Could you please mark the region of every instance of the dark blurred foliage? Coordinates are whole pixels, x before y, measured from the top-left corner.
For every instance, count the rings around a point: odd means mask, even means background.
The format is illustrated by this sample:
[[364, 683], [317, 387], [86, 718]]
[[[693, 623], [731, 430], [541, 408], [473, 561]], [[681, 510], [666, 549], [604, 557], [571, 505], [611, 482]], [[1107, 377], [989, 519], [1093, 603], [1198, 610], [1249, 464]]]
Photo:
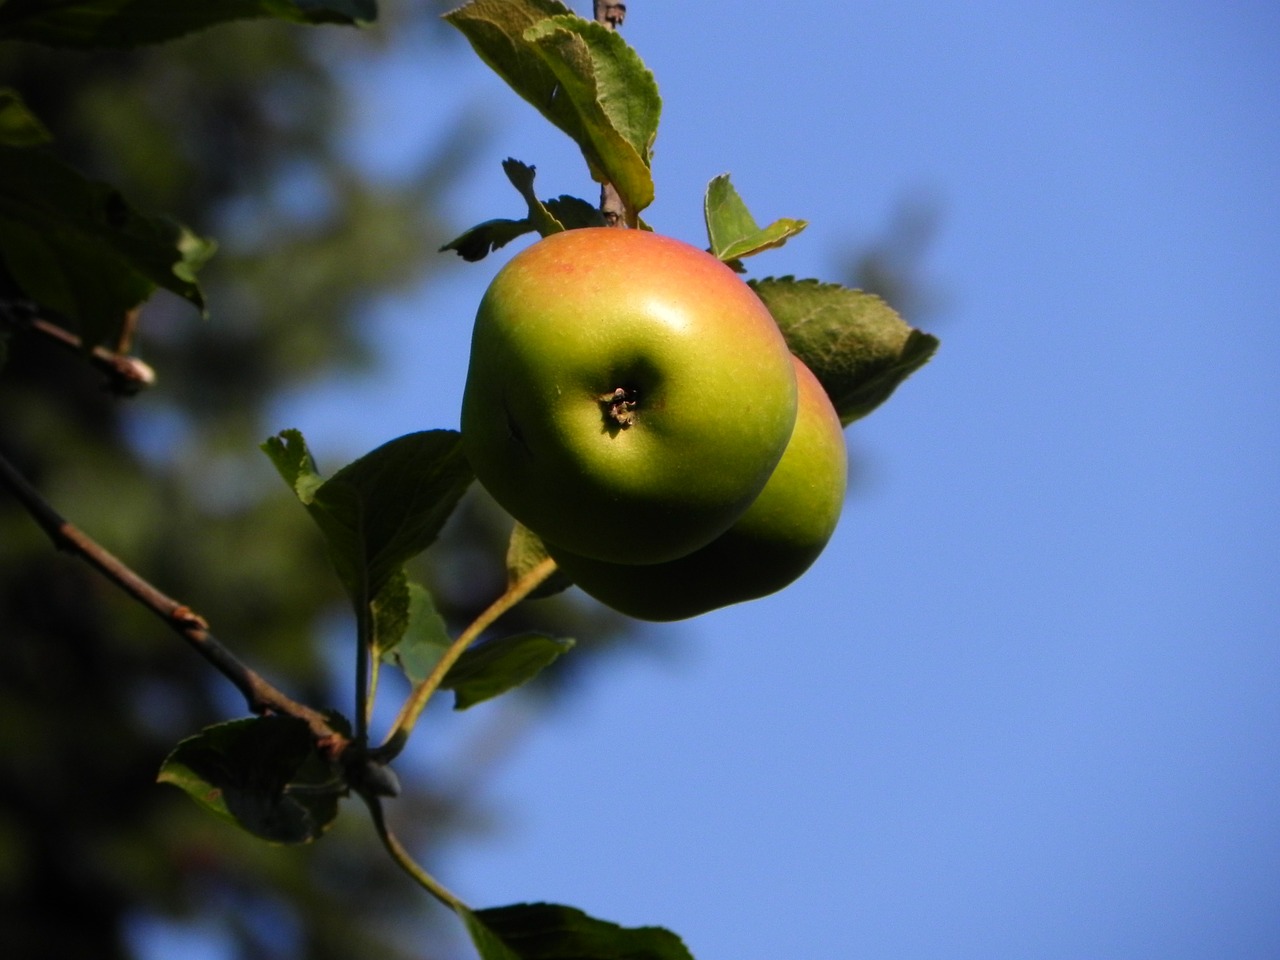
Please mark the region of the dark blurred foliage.
[[[165, 46], [73, 54], [11, 43], [0, 49], [0, 86], [15, 86], [54, 134], [59, 156], [119, 188], [141, 209], [172, 214], [222, 247], [201, 276], [212, 316], [204, 321], [176, 298], [158, 295], [141, 313], [137, 350], [160, 374], [156, 387], [131, 400], [110, 396], [83, 358], [27, 333], [13, 335], [0, 376], [0, 450], [70, 519], [163, 590], [207, 616], [222, 641], [293, 697], [351, 712], [345, 608], [309, 520], [268, 468], [256, 445], [279, 425], [263, 424], [264, 405], [276, 392], [369, 364], [358, 320], [372, 302], [401, 286], [421, 283], [456, 225], [440, 221], [438, 203], [475, 143], [468, 129], [445, 130], [415, 175], [389, 184], [362, 176], [340, 150], [344, 122], [339, 70], [378, 57], [400, 30], [419, 39], [426, 54], [443, 41], [436, 3], [387, 4], [382, 25], [367, 31], [254, 22], [218, 28]], [[168, 922], [210, 932], [236, 958], [440, 957], [436, 928], [456, 922], [391, 865], [355, 801], [323, 840], [305, 848], [272, 848], [207, 815], [178, 790], [154, 783], [159, 765], [178, 739], [245, 711], [233, 689], [158, 621], [73, 557], [58, 554], [11, 498], [0, 492], [0, 957], [129, 958], [139, 930]], [[430, 581], [451, 624], [462, 625], [501, 591], [507, 522], [479, 496], [471, 496], [416, 574]], [[407, 845], [430, 862], [431, 851], [486, 822], [472, 795], [485, 768], [478, 762], [465, 772], [416, 769], [405, 776], [406, 794], [390, 804], [389, 817]], [[623, 636], [619, 618], [562, 596], [514, 612], [504, 627], [536, 626], [588, 641], [598, 649]], [[592, 657], [575, 652], [525, 699], [546, 700], [573, 683]], [[287, 185], [301, 181], [313, 203], [291, 202]]]

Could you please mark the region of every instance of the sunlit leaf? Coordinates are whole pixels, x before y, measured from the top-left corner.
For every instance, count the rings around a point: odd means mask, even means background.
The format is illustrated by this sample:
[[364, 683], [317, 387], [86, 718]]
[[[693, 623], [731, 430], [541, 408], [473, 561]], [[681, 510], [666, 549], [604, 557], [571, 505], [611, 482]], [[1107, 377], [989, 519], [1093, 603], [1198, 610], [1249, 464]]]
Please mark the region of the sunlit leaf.
[[[540, 538], [525, 526], [517, 522], [513, 528], [506, 555], [506, 567], [509, 587], [550, 556]], [[528, 595], [530, 599], [547, 597], [563, 591], [572, 585], [568, 577], [558, 570]]]
[[831, 284], [785, 277], [751, 281], [752, 287], [772, 313], [793, 352], [813, 371], [828, 393], [844, 425], [870, 413], [893, 393], [897, 386], [932, 357], [938, 346], [937, 338], [909, 327], [889, 305], [875, 295]]
[[762, 230], [757, 224], [726, 174], [716, 177], [709, 183], [704, 200], [704, 215], [711, 251], [719, 259], [730, 262], [780, 246], [807, 227], [807, 221], [791, 219], [778, 219]]

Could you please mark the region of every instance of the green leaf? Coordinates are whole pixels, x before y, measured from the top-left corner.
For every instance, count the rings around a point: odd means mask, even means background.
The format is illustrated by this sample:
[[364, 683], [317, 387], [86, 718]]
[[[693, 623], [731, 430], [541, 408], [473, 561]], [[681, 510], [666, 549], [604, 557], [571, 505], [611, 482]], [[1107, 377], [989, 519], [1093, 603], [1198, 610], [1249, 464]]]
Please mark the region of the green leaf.
[[539, 201], [533, 190], [535, 168], [510, 158], [503, 162], [503, 168], [509, 179], [525, 200], [530, 215], [520, 220], [496, 219], [483, 222], [441, 247], [440, 251], [455, 250], [465, 261], [476, 262], [520, 236], [535, 230], [542, 236], [572, 228], [604, 225], [605, 221], [599, 210], [588, 202], [572, 196], [563, 196], [547, 201]]
[[306, 722], [287, 716], [268, 716], [237, 720], [212, 726], [178, 744], [162, 765], [157, 781], [176, 785], [216, 815], [267, 841], [288, 844], [306, 843], [319, 837], [337, 816], [339, 798], [347, 792], [339, 766], [319, 755]]
[[893, 393], [897, 386], [932, 357], [939, 344], [937, 338], [909, 327], [887, 303], [871, 294], [833, 284], [783, 277], [749, 282], [776, 320], [792, 352], [812, 370], [825, 388], [845, 425], [870, 413]]
[[[127, 313], [148, 298], [157, 286], [169, 289], [203, 311], [204, 299], [194, 273], [213, 253], [214, 245], [169, 220], [140, 214], [113, 187], [85, 178], [43, 149], [0, 146], [0, 257], [25, 296], [76, 326], [88, 346], [117, 341]], [[9, 101], [7, 113], [13, 136], [30, 139], [37, 133]]]
[[[525, 526], [517, 522], [514, 526], [508, 545], [506, 556], [506, 564], [508, 588], [549, 556], [545, 546], [541, 539]], [[563, 591], [572, 585], [571, 581], [562, 571], [558, 570], [527, 596], [531, 599], [544, 598]]]
[[35, 115], [30, 112], [16, 91], [11, 88], [0, 88], [0, 145], [24, 148], [44, 145], [52, 141], [52, 136]]
[[561, 16], [539, 22], [524, 34], [534, 44], [563, 87], [558, 95], [569, 100], [578, 114], [581, 132], [575, 138], [597, 182], [613, 184], [630, 215], [629, 220], [653, 202], [654, 190], [650, 167], [661, 104], [656, 82], [637, 54], [618, 33], [598, 23], [573, 16]]
[[598, 23], [578, 17], [556, 0], [475, 0], [446, 15], [446, 19], [463, 33], [484, 62], [516, 92], [577, 143], [595, 180], [614, 183], [632, 219], [653, 200], [653, 185], [649, 167], [661, 106], [657, 86], [649, 70], [621, 36]]
[[452, 250], [457, 252], [467, 262], [476, 262], [520, 236], [533, 231], [533, 227], [529, 220], [494, 219], [482, 222], [440, 247], [441, 252]]
[[301, 433], [295, 429], [288, 429], [265, 441], [260, 447], [267, 455], [303, 505], [308, 506], [312, 503], [316, 490], [323, 484], [323, 480]]
[[507, 692], [530, 681], [549, 665], [574, 646], [574, 641], [566, 638], [555, 638], [544, 634], [527, 633], [485, 642], [469, 648], [445, 675], [441, 687], [455, 691], [455, 709], [462, 710]]
[[366, 24], [377, 18], [376, 0], [8, 0], [0, 5], [0, 40], [26, 40], [53, 46], [81, 47], [130, 47], [169, 40], [189, 33], [234, 20], [266, 17], [307, 24]]
[[694, 960], [680, 938], [670, 931], [659, 927], [628, 928], [594, 918], [575, 908], [553, 904], [536, 903], [462, 912], [463, 920], [483, 960]]
[[512, 158], [508, 158], [502, 164], [504, 172], [509, 180], [525, 201], [529, 212], [527, 219], [530, 224], [541, 236], [545, 237], [554, 233], [563, 232], [565, 228], [536, 197], [533, 187], [535, 172], [535, 168]]
[[712, 253], [721, 260], [730, 262], [780, 246], [807, 227], [807, 221], [792, 219], [778, 219], [763, 230], [759, 227], [730, 181], [729, 175], [725, 174], [715, 178], [709, 183], [704, 200], [704, 216]]
[[425, 680], [451, 642], [446, 623], [437, 611], [431, 594], [418, 583], [407, 582], [404, 597], [404, 625], [399, 638], [388, 646], [378, 648], [383, 659], [398, 665], [412, 684]]
[[430, 547], [474, 477], [462, 451], [458, 431], [438, 430], [407, 434], [378, 447], [317, 485], [314, 461], [297, 431], [287, 431], [265, 442], [262, 447], [320, 527], [325, 538], [331, 561], [357, 608], [372, 601], [408, 560]]

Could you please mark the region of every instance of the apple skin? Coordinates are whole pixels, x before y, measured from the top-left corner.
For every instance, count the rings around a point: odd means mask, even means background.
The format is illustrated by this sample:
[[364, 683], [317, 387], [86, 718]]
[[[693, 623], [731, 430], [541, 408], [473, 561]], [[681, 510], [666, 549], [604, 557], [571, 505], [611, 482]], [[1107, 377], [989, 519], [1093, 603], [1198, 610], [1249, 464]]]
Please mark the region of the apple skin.
[[735, 273], [710, 254], [671, 238], [633, 229], [583, 228], [552, 235], [515, 255], [496, 275], [478, 307], [461, 412], [462, 445], [479, 481], [502, 507], [549, 544], [595, 559], [627, 564], [664, 562], [694, 551], [724, 532], [756, 498], [782, 455], [795, 422], [797, 389], [788, 349], [766, 306]]
[[834, 532], [842, 509], [847, 485], [847, 452], [840, 420], [820, 382], [799, 360], [795, 360], [799, 393], [799, 407], [794, 432], [782, 458], [759, 497], [727, 532], [700, 550], [671, 562], [644, 566], [610, 564], [550, 549], [564, 573], [588, 594], [620, 612], [639, 619], [665, 621], [688, 618], [724, 606], [765, 596], [791, 584], [813, 564]]

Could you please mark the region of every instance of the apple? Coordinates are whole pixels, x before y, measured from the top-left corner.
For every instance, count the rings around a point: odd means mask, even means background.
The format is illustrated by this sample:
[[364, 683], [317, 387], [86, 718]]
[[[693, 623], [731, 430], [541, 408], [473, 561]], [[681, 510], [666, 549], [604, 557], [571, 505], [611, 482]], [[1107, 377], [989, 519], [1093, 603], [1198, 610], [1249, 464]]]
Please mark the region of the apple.
[[671, 562], [642, 566], [613, 564], [576, 556], [554, 548], [550, 550], [563, 572], [588, 594], [620, 612], [645, 620], [667, 621], [690, 617], [727, 605], [766, 596], [792, 583], [816, 560], [834, 532], [843, 506], [847, 480], [847, 454], [840, 420], [820, 382], [799, 360], [794, 360], [799, 388], [797, 421], [785, 453], [760, 495], [728, 531], [700, 550]]
[[760, 493], [786, 448], [796, 418], [796, 380], [786, 343], [765, 305], [735, 273], [710, 254], [674, 239], [634, 229], [582, 228], [551, 235], [518, 253], [497, 274], [479, 304], [461, 410], [462, 445], [479, 481], [505, 510], [549, 544], [585, 557], [623, 564], [665, 562], [704, 546], [731, 526]]

